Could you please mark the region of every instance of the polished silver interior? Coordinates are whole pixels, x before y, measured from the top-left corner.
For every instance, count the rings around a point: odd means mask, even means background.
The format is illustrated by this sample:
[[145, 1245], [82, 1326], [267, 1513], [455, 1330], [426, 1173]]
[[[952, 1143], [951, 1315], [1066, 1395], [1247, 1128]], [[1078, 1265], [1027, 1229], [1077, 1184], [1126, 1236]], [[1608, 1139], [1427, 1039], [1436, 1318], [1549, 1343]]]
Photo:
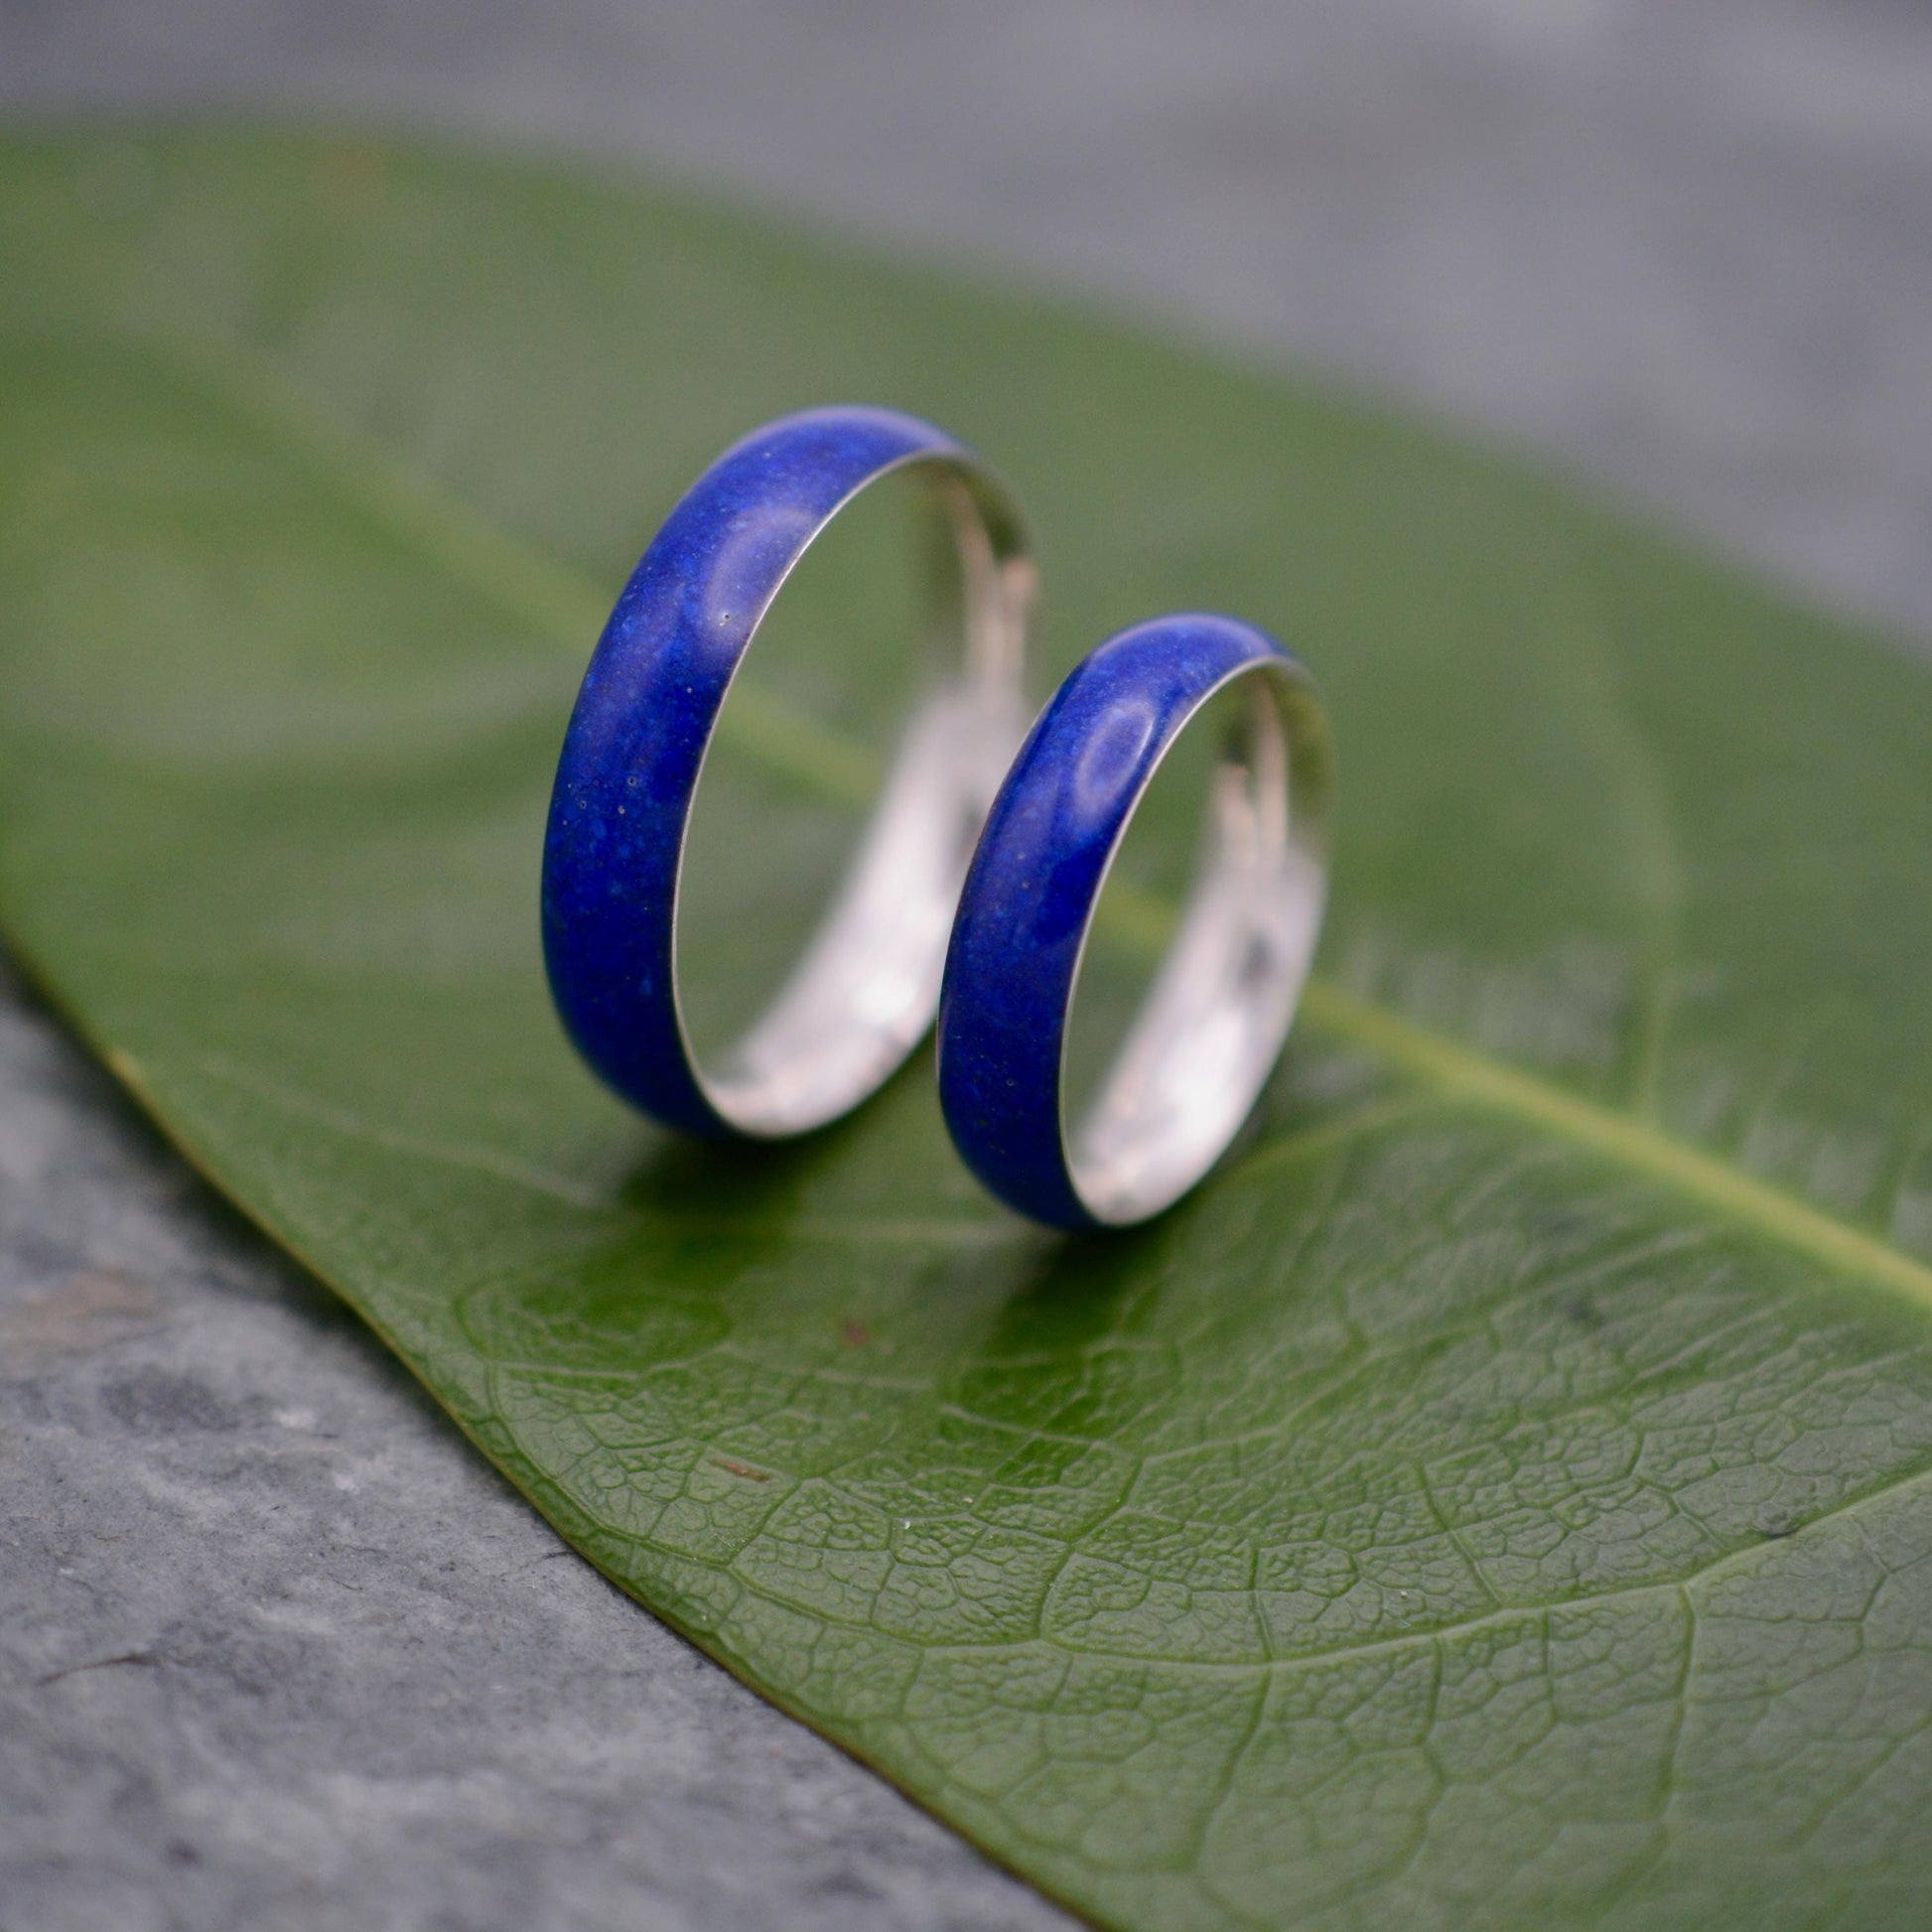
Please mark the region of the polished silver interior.
[[815, 934], [769, 1004], [739, 1037], [705, 1064], [693, 1049], [680, 1006], [687, 1050], [711, 1105], [744, 1134], [773, 1138], [798, 1134], [837, 1118], [878, 1088], [932, 1025], [957, 900], [982, 823], [1030, 721], [1022, 685], [1023, 639], [1035, 579], [1020, 520], [995, 478], [963, 463], [925, 459], [893, 472], [929, 487], [954, 556], [931, 574], [934, 603], [963, 600], [963, 611], [935, 610], [932, 616], [964, 638], [961, 659], [919, 698], [903, 730], [858, 848]]
[[1159, 1212], [1191, 1187], [1220, 1156], [1250, 1111], [1275, 1064], [1310, 968], [1325, 901], [1332, 755], [1321, 701], [1296, 667], [1267, 664], [1247, 668], [1201, 701], [1183, 729], [1192, 728], [1217, 698], [1239, 696], [1212, 771], [1201, 855], [1175, 935], [1091, 1101], [1064, 1134], [1069, 1174], [1085, 1207], [1104, 1224], [1129, 1224]]

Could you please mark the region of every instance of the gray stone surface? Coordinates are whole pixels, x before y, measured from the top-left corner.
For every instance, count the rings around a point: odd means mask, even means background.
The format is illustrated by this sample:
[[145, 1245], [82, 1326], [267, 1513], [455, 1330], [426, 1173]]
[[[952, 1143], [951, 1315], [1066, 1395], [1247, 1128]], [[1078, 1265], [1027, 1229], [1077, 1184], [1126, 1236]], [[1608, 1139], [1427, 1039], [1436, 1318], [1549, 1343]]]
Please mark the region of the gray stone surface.
[[213, 1200], [18, 984], [0, 977], [0, 1925], [7, 1932], [709, 1932], [781, 1926], [807, 1932], [982, 1932], [1067, 1923], [819, 1737], [779, 1716], [604, 1583], [489, 1471], [359, 1323]]
[[[0, 0], [0, 107], [18, 114], [102, 104], [323, 107], [658, 163], [861, 229], [1074, 282], [1268, 356], [1289, 351], [1525, 443], [1836, 601], [1932, 638], [1932, 14], [1901, 0], [998, 0], [943, 12], [879, 0]], [[0, 981], [0, 1932], [169, 1928], [961, 1928], [1064, 1923], [853, 1764], [764, 1707], [608, 1588], [487, 1472], [367, 1336], [207, 1198], [43, 1012]]]

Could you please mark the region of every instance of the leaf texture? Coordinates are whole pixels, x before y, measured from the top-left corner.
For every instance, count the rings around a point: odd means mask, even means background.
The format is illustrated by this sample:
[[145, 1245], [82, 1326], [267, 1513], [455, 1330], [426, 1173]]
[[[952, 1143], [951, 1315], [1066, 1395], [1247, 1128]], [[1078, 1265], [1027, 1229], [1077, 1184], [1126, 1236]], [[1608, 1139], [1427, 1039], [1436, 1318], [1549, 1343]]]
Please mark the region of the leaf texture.
[[[1093, 1919], [1129, 1928], [1920, 1927], [1932, 1902], [1932, 681], [1924, 667], [1452, 440], [1042, 304], [866, 260], [703, 206], [508, 164], [339, 140], [178, 134], [105, 151], [141, 194], [102, 199], [99, 144], [66, 137], [0, 149], [0, 906], [11, 942], [191, 1159], [368, 1317], [486, 1453], [602, 1569], [751, 1682]], [[750, 1155], [676, 1145], [621, 1111], [571, 1058], [548, 1011], [535, 938], [536, 860], [549, 778], [576, 680], [614, 589], [677, 491], [728, 439], [778, 410], [849, 396], [930, 414], [992, 455], [1037, 517], [1045, 579], [1037, 690], [1108, 630], [1164, 608], [1223, 606], [1279, 630], [1311, 658], [1335, 712], [1345, 789], [1323, 973], [1250, 1134], [1198, 1195], [1144, 1231], [1065, 1242], [1003, 1215], [951, 1157], [923, 1063], [832, 1132]], [[859, 621], [740, 705], [718, 772], [716, 974], [799, 929], [873, 765], [866, 695], [890, 684], [897, 638]], [[1124, 955], [1159, 940], [1160, 901], [1123, 893], [1112, 912]]]

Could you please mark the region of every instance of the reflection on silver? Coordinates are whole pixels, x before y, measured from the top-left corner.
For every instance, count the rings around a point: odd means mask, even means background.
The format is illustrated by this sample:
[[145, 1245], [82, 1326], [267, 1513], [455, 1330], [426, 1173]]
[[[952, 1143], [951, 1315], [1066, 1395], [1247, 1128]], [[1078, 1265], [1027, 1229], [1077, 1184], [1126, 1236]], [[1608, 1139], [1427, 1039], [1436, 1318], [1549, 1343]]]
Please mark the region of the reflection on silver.
[[963, 660], [956, 672], [916, 707], [901, 737], [885, 784], [844, 880], [810, 944], [763, 1014], [709, 1065], [700, 1060], [679, 1010], [687, 1056], [708, 1099], [724, 1120], [750, 1136], [776, 1138], [802, 1133], [839, 1117], [877, 1088], [905, 1057], [933, 1022], [957, 899], [983, 821], [1030, 721], [1022, 683], [1025, 631], [1035, 580], [1020, 517], [995, 478], [963, 461], [922, 458], [890, 473], [929, 482], [956, 558], [934, 574], [937, 606], [963, 600], [963, 613], [936, 608], [933, 617], [963, 633]]
[[1247, 700], [1212, 775], [1204, 853], [1176, 934], [1092, 1104], [1065, 1134], [1068, 1171], [1082, 1203], [1102, 1223], [1124, 1226], [1158, 1213], [1187, 1191], [1218, 1159], [1251, 1109], [1275, 1064], [1308, 975], [1324, 908], [1333, 761], [1324, 710], [1300, 666], [1271, 663], [1249, 667], [1230, 680]]

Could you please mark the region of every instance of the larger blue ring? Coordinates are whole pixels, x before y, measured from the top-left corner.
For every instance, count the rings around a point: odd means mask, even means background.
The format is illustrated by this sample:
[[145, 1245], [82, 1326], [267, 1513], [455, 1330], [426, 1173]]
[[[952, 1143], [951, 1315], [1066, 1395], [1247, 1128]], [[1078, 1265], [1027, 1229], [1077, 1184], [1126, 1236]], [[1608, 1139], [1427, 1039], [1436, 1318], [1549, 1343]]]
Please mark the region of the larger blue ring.
[[[864, 1096], [931, 1025], [951, 898], [939, 911], [924, 1012], [911, 1014], [849, 1084], [857, 1090], [762, 1109], [727, 1106], [691, 1049], [677, 999], [676, 916], [681, 853], [706, 752], [733, 679], [776, 592], [814, 539], [850, 497], [887, 474], [920, 466], [928, 472], [958, 538], [966, 609], [966, 666], [959, 689], [975, 693], [975, 719], [1013, 714], [1029, 567], [1019, 518], [997, 481], [967, 449], [930, 424], [885, 409], [836, 406], [771, 422], [724, 453], [679, 502], [626, 583], [592, 657], [563, 745], [547, 826], [542, 879], [542, 934], [551, 990], [568, 1035], [595, 1071], [620, 1094], [663, 1123], [694, 1134], [774, 1136], [818, 1125]], [[959, 830], [955, 894], [983, 811], [1019, 732], [1016, 724]]]
[[[1120, 633], [1096, 649], [1066, 679], [1026, 741], [990, 812], [962, 894], [945, 971], [938, 1035], [940, 1097], [948, 1127], [966, 1164], [1006, 1203], [1046, 1224], [1071, 1229], [1124, 1224], [1160, 1211], [1193, 1184], [1226, 1147], [1272, 1069], [1305, 980], [1322, 912], [1333, 762], [1324, 711], [1299, 660], [1260, 629], [1224, 617], [1190, 615], [1161, 619]], [[1230, 698], [1236, 738], [1216, 773], [1207, 854], [1173, 943], [1088, 1123], [1066, 1122], [1063, 1095], [1066, 1040], [1078, 970], [1108, 871], [1132, 815], [1172, 744], [1212, 699], [1245, 679], [1252, 705]], [[1080, 1150], [1107, 1147], [1084, 1166]]]

